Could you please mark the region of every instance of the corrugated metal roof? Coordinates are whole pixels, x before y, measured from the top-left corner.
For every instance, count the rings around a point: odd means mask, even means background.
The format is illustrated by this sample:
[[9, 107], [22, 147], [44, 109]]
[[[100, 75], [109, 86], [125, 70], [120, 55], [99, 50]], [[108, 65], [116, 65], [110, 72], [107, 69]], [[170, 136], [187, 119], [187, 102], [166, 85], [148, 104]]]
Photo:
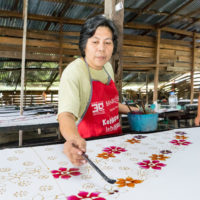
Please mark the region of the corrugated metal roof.
[[[51, 0], [29, 0], [28, 10], [28, 14], [34, 16], [53, 17], [57, 17], [73, 19], [84, 20], [91, 16], [96, 14], [103, 13], [104, 7], [104, 0], [85, 0], [65, 1], [59, 0], [55, 1]], [[167, 18], [168, 16], [187, 3], [191, 0], [159, 0], [155, 1], [151, 0], [124, 0], [125, 13], [124, 14], [124, 24], [131, 22], [142, 24], [153, 25], [158, 24]], [[178, 29], [183, 29], [195, 20], [200, 19], [200, 11], [193, 14], [189, 18], [185, 18], [178, 20], [181, 16], [186, 15], [195, 11], [198, 9], [200, 10], [200, 0], [193, 0], [189, 5], [179, 11], [173, 16], [169, 18], [168, 22], [172, 20], [178, 19], [166, 26]], [[38, 20], [28, 19], [28, 30], [44, 30], [55, 31], [60, 32], [60, 26], [59, 22], [53, 22]], [[22, 14], [23, 10], [23, 0], [15, 1], [17, 0], [0, 0], [0, 11], [9, 11], [15, 13]], [[10, 27], [19, 29], [23, 29], [23, 20], [20, 18], [4, 16], [0, 15], [0, 27]], [[62, 30], [66, 32], [71, 31], [79, 32], [82, 25], [68, 24], [65, 23]], [[11, 78], [16, 79], [19, 77], [19, 72], [12, 72], [8, 72], [0, 73], [0, 83], [3, 77], [7, 80]], [[147, 30], [131, 29], [124, 29], [125, 34], [139, 35], [143, 34]], [[196, 22], [186, 29], [186, 30], [194, 32], [200, 32], [200, 22]], [[164, 32], [161, 37], [176, 39], [178, 35]], [[0, 58], [0, 68], [1, 68], [2, 61], [11, 60], [15, 60], [17, 59]], [[65, 3], [69, 3], [72, 2], [66, 10], [65, 9], [61, 17], [60, 15], [65, 7]], [[52, 77], [52, 71], [48, 71], [46, 76]], [[34, 76], [37, 76], [36, 72], [31, 71], [26, 74], [34, 74]], [[138, 11], [142, 11], [147, 5], [150, 5], [143, 13]], [[151, 32], [147, 32], [146, 35], [155, 35], [155, 33]], [[187, 40], [191, 40], [191, 38], [187, 38]], [[138, 16], [135, 19], [134, 16]], [[131, 11], [127, 9], [132, 9]]]
[[[159, 15], [159, 12], [163, 12], [167, 14], [171, 14], [190, 0], [169, 0], [165, 1], [161, 0], [158, 0], [150, 6], [146, 11], [154, 11], [158, 14], [139, 13], [141, 14], [135, 18], [134, 22], [138, 23], [147, 24], [157, 24], [163, 20], [168, 16], [166, 15]], [[86, 19], [92, 15], [96, 13], [103, 12], [103, 0], [94, 0], [96, 1], [88, 0], [80, 0], [75, 2], [77, 3], [72, 3], [69, 7], [64, 13], [62, 17], [74, 19]], [[59, 16], [60, 12], [61, 12], [65, 5], [62, 1], [58, 2], [57, 1], [35, 0], [29, 0], [28, 11], [29, 14], [45, 16]], [[19, 2], [14, 10], [15, 0], [8, 0], [10, 1], [0, 0], [0, 10], [11, 11], [22, 13], [23, 9], [23, 1], [21, 0]], [[125, 0], [125, 8], [129, 8], [141, 10], [147, 5], [153, 1], [151, 0]], [[0, 26], [6, 26], [10, 27], [23, 28], [23, 23], [22, 19], [16, 18], [9, 19], [11, 18], [0, 18]], [[181, 9], [176, 15], [186, 15], [199, 8], [200, 9], [200, 0], [194, 0], [185, 8]], [[48, 22], [41, 22], [28, 20], [28, 29], [44, 30]], [[136, 14], [132, 12], [125, 10], [124, 17], [125, 23]], [[102, 5], [102, 8], [97, 8], [90, 6], [78, 5], [78, 2], [82, 3], [86, 3]], [[59, 31], [58, 27], [55, 24], [51, 23], [48, 30], [55, 31]], [[183, 22], [178, 21], [169, 26], [175, 28], [180, 28]], [[70, 26], [74, 31], [79, 30], [70, 25], [69, 26], [65, 25], [65, 29], [63, 30], [70, 31]], [[200, 12], [191, 16], [191, 17], [200, 18]], [[170, 20], [175, 18], [174, 15]], [[197, 27], [196, 23], [193, 27]]]

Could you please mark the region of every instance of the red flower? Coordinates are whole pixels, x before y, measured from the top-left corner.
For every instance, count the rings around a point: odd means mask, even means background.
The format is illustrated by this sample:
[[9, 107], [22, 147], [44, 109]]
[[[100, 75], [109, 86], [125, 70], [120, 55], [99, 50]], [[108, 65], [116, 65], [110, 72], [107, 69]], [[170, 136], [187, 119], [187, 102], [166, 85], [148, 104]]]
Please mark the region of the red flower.
[[54, 178], [59, 178], [59, 177], [63, 179], [67, 179], [71, 177], [72, 176], [77, 176], [81, 174], [82, 173], [80, 173], [78, 168], [70, 168], [68, 171], [67, 168], [61, 168], [63, 167], [59, 168], [59, 170], [52, 170], [51, 173], [52, 173]]
[[180, 145], [178, 146], [182, 145], [186, 145], [184, 146], [191, 144], [191, 142], [189, 142], [183, 139], [179, 140], [173, 140], [169, 142], [175, 145]]
[[163, 167], [167, 165], [163, 163], [159, 163], [161, 162], [157, 160], [149, 161], [151, 160], [143, 160], [143, 162], [140, 162], [136, 164], [140, 165], [141, 168], [147, 169], [151, 168], [157, 170], [161, 170], [161, 167]]
[[84, 191], [80, 191], [77, 196], [74, 195], [67, 197], [67, 200], [80, 200], [85, 199], [90, 200], [88, 199], [95, 200], [106, 200], [105, 198], [99, 197], [100, 192], [99, 194], [99, 192], [95, 192], [89, 193]]
[[121, 152], [125, 152], [126, 150], [124, 148], [113, 146], [109, 146], [111, 147], [107, 147], [103, 149], [103, 151], [108, 153], [111, 154], [111, 153], [120, 154]]

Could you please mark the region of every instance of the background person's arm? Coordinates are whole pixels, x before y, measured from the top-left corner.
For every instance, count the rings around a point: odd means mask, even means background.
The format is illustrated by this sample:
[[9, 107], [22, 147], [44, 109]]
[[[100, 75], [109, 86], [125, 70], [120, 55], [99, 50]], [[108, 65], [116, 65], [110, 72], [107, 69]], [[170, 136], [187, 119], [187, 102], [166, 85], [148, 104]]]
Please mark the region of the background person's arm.
[[[130, 113], [130, 111], [127, 105], [120, 103], [119, 104], [119, 114], [128, 114], [129, 111]], [[136, 107], [130, 106], [132, 111], [138, 111], [140, 110]]]
[[62, 112], [64, 113], [60, 113], [58, 116], [59, 125], [61, 133], [66, 140], [65, 144], [64, 145], [64, 152], [67, 156], [73, 165], [79, 166], [85, 163], [86, 162], [82, 156], [81, 157], [82, 153], [86, 151], [86, 141], [79, 135], [78, 130], [76, 126], [75, 120], [75, 116], [73, 114], [66, 112]]
[[197, 115], [195, 119], [195, 125], [198, 126], [200, 125], [200, 94], [199, 92], [198, 102], [198, 106]]

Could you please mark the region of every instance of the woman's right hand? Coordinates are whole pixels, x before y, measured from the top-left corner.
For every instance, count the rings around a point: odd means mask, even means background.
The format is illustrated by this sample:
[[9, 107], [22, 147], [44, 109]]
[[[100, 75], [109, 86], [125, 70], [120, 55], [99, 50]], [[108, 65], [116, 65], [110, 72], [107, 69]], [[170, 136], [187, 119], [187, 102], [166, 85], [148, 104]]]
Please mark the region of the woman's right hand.
[[82, 156], [83, 153], [86, 152], [86, 140], [79, 136], [74, 136], [73, 138], [69, 138], [64, 144], [64, 152], [69, 159], [72, 164], [76, 166], [80, 166], [86, 163], [86, 161]]

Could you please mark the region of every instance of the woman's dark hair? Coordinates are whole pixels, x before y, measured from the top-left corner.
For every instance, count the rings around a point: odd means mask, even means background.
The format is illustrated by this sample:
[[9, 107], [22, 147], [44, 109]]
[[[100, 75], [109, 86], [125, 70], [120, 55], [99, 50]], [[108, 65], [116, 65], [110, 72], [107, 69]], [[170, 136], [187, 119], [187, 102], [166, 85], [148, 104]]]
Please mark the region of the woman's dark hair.
[[113, 22], [109, 19], [102, 15], [98, 15], [96, 16], [91, 18], [87, 20], [86, 21], [83, 25], [80, 33], [79, 44], [79, 48], [81, 52], [82, 57], [85, 57], [85, 51], [87, 40], [94, 35], [97, 28], [101, 26], [107, 27], [111, 30], [112, 34], [112, 38], [114, 46], [113, 50], [113, 54], [115, 54], [116, 53], [118, 41], [117, 42], [118, 36], [117, 29]]

